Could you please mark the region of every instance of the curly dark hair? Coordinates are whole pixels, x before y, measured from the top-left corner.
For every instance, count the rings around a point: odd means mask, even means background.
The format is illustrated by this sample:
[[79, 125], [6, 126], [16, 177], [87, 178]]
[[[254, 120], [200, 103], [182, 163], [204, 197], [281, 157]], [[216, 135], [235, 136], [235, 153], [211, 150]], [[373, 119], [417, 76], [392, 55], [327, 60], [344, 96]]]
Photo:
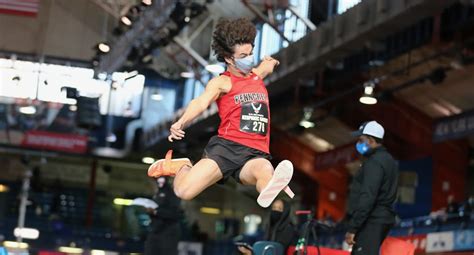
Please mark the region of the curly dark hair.
[[224, 63], [225, 59], [223, 58], [230, 58], [234, 53], [234, 46], [240, 44], [246, 44], [248, 43], [254, 45], [254, 41], [256, 36], [256, 30], [255, 26], [251, 21], [246, 18], [230, 19], [226, 19], [220, 18], [216, 26], [215, 30], [213, 34], [213, 39], [212, 48], [217, 56], [217, 60]]

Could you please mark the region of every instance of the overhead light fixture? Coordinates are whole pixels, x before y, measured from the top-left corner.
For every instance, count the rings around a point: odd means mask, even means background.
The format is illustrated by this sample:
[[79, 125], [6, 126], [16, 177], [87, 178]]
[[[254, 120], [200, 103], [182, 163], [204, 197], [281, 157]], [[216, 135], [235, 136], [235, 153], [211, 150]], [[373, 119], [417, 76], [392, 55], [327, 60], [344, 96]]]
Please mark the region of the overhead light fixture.
[[313, 112], [313, 108], [311, 107], [305, 107], [303, 110], [303, 117], [299, 123], [299, 125], [305, 128], [305, 129], [312, 128], [315, 126], [315, 123], [311, 121], [312, 114]]
[[93, 255], [113, 255], [117, 254], [118, 255], [119, 253], [109, 251], [101, 250], [91, 250], [90, 254]]
[[189, 23], [191, 18], [188, 16], [187, 15], [184, 19], [185, 22], [188, 23]]
[[81, 254], [83, 253], [83, 249], [82, 248], [72, 247], [68, 247], [62, 246], [57, 249], [61, 252], [71, 254]]
[[0, 193], [9, 191], [9, 187], [5, 185], [1, 184], [0, 185]]
[[216, 215], [220, 214], [220, 209], [216, 208], [206, 207], [201, 207], [200, 210], [201, 213], [208, 214], [212, 214]]
[[301, 120], [299, 123], [299, 125], [307, 129], [310, 128], [311, 128], [315, 127], [315, 123], [307, 120]]
[[20, 113], [24, 114], [31, 115], [36, 113], [36, 108], [33, 106], [23, 106], [19, 108]]
[[115, 134], [114, 133], [110, 133], [106, 138], [106, 141], [110, 143], [113, 143], [117, 141], [117, 138]]
[[108, 44], [104, 43], [99, 43], [97, 47], [98, 47], [99, 51], [103, 53], [108, 53], [110, 50], [110, 46]]
[[164, 98], [162, 94], [156, 93], [158, 94], [153, 94], [151, 95], [151, 99], [157, 101], [162, 101]]
[[69, 108], [70, 111], [77, 111], [77, 106], [75, 105], [70, 105]]
[[376, 104], [377, 103], [377, 99], [374, 96], [374, 92], [375, 84], [373, 81], [369, 81], [364, 83], [364, 94], [359, 98], [359, 102], [363, 104], [372, 105]]
[[115, 205], [119, 205], [128, 206], [132, 204], [133, 200], [130, 199], [116, 198], [113, 201], [113, 202]]
[[152, 5], [152, 0], [142, 0], [142, 4], [146, 6], [148, 6]]
[[377, 103], [377, 99], [375, 97], [368, 95], [364, 95], [360, 97], [359, 102], [363, 104], [369, 105], [373, 105]]
[[217, 64], [209, 64], [204, 68], [208, 71], [215, 74], [219, 74], [224, 72], [225, 70], [225, 69], [222, 65], [215, 63]]
[[107, 79], [107, 73], [103, 72], [99, 73], [98, 72], [97, 77], [98, 79], [104, 81]]
[[155, 159], [151, 157], [143, 157], [142, 160], [143, 163], [146, 164], [153, 164], [155, 161]]
[[185, 71], [187, 72], [181, 72], [181, 74], [180, 74], [182, 78], [189, 78], [187, 79], [191, 78], [194, 78], [194, 73], [189, 71]]
[[372, 83], [368, 83], [370, 84], [364, 85], [364, 93], [368, 95], [373, 95], [374, 89], [374, 85], [373, 87]]
[[14, 236], [26, 239], [38, 239], [40, 233], [39, 230], [31, 228], [15, 228], [14, 231]]
[[121, 19], [120, 19], [123, 24], [127, 26], [131, 26], [132, 24], [132, 23], [131, 19], [126, 16], [122, 16]]
[[131, 26], [134, 21], [137, 20], [142, 10], [141, 6], [137, 5], [135, 5], [129, 9], [126, 15], [122, 16], [120, 20], [123, 24], [127, 26]]
[[30, 246], [27, 243], [21, 242], [8, 241], [4, 241], [3, 244], [3, 246], [7, 248], [18, 249], [26, 249]]

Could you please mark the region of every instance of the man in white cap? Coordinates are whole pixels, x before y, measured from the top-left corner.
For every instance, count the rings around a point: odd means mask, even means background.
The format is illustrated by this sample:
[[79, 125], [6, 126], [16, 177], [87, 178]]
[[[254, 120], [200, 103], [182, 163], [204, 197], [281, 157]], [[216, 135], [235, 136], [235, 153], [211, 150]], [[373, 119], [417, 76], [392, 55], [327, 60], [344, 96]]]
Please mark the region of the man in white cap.
[[354, 177], [351, 186], [348, 200], [347, 217], [349, 228], [346, 234], [346, 242], [352, 246], [352, 255], [379, 255], [380, 246], [387, 235], [391, 227], [395, 222], [395, 214], [393, 207], [397, 195], [398, 179], [399, 174], [398, 169], [398, 164], [382, 145], [382, 141], [384, 136], [384, 128], [374, 120], [361, 125], [358, 131], [353, 132], [354, 136], [358, 137], [356, 148], [359, 153], [363, 156], [363, 162], [360, 168]]

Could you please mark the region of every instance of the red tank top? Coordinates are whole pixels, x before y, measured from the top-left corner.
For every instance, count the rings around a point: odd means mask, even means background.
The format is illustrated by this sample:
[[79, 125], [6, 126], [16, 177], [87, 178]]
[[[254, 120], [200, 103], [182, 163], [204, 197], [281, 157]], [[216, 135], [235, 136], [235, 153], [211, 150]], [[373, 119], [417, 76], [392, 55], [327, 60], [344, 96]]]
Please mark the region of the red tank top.
[[235, 142], [264, 152], [269, 153], [270, 129], [270, 113], [267, 89], [266, 88], [263, 81], [257, 75], [253, 73], [248, 77], [238, 77], [233, 75], [228, 71], [222, 74], [230, 77], [232, 86], [231, 90], [216, 101], [221, 122], [218, 131], [218, 136]]

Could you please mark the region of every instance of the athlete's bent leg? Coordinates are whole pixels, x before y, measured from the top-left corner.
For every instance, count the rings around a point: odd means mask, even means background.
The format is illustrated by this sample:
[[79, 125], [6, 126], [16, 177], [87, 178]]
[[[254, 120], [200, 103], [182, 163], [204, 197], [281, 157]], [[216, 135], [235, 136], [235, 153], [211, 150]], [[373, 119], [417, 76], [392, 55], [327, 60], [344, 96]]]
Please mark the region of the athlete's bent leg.
[[255, 184], [258, 192], [260, 193], [256, 203], [265, 208], [269, 206], [283, 189], [292, 199], [295, 195], [288, 186], [287, 186], [291, 179], [293, 174], [293, 167], [290, 161], [285, 160], [280, 163], [274, 171], [271, 163], [267, 160], [262, 158], [259, 158], [248, 161], [243, 167], [239, 176], [242, 183], [250, 185]]
[[175, 193], [178, 197], [184, 200], [191, 200], [199, 194], [208, 187], [214, 184], [221, 179], [223, 176], [220, 169], [215, 161], [211, 159], [204, 158], [202, 159], [192, 167], [185, 166], [177, 172], [173, 184]]
[[243, 166], [239, 176], [241, 182], [246, 185], [255, 185], [258, 192], [260, 193], [263, 189], [269, 182], [273, 175], [274, 169], [270, 161], [264, 158], [254, 158], [254, 159], [247, 161], [244, 166]]

